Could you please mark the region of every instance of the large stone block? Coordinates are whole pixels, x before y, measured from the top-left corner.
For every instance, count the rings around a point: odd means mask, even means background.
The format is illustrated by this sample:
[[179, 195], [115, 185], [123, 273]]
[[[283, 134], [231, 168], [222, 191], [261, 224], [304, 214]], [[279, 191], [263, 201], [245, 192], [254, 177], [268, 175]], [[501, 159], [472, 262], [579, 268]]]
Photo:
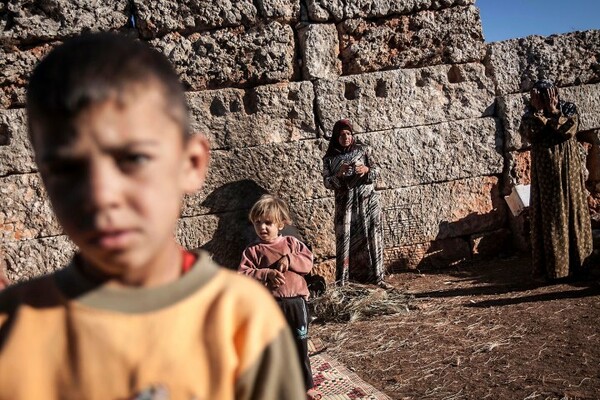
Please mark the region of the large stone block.
[[166, 55], [173, 64], [181, 79], [188, 89], [195, 90], [221, 87], [271, 83], [291, 80], [294, 75], [295, 43], [293, 31], [289, 25], [283, 25], [277, 22], [273, 22], [250, 28], [240, 27], [223, 29], [201, 33], [195, 33], [186, 37], [178, 33], [170, 33], [159, 39], [152, 40], [151, 43]]
[[539, 36], [531, 36], [520, 39], [514, 39], [489, 44], [485, 62], [495, 80], [498, 95], [529, 91], [537, 79], [548, 78], [554, 80], [558, 86], [566, 86], [600, 82], [600, 29], [545, 37]]
[[210, 213], [218, 213], [250, 207], [262, 194], [267, 193], [279, 195], [291, 202], [327, 197], [333, 194], [322, 185], [322, 157], [325, 151], [325, 142], [318, 140], [307, 140], [288, 143], [273, 144], [268, 146], [259, 146], [248, 148], [238, 148], [227, 151], [214, 151], [206, 184], [198, 194], [185, 198], [183, 216], [192, 216]]
[[67, 265], [75, 251], [77, 247], [65, 236], [50, 237], [30, 240], [12, 241], [3, 242], [1, 246], [4, 253], [7, 270], [7, 276], [11, 282], [16, 282], [28, 280], [35, 277], [53, 272]]
[[352, 119], [356, 133], [431, 124], [462, 119], [475, 118], [492, 114], [495, 99], [492, 81], [486, 76], [483, 64], [473, 63], [458, 65], [446, 65], [415, 69], [397, 70], [342, 77], [334, 81], [319, 80], [316, 84], [317, 110], [321, 123], [329, 133], [335, 122], [342, 118]]
[[82, 32], [115, 30], [124, 27], [127, 23], [129, 16], [129, 0], [123, 0], [106, 1], [102, 0], [54, 0], [50, 2], [40, 1], [12, 0], [4, 2], [5, 7], [0, 17], [0, 42], [7, 43], [29, 43], [42, 40], [54, 40], [76, 35]]
[[344, 74], [357, 74], [367, 72], [399, 68], [411, 68], [445, 64], [467, 63], [482, 60], [485, 54], [479, 11], [474, 5], [466, 7], [455, 7], [438, 11], [424, 11], [406, 16], [399, 16], [381, 20], [348, 19], [338, 25], [340, 36], [340, 54]]
[[335, 256], [334, 212], [334, 200], [332, 196], [327, 198], [319, 199], [300, 202], [290, 203], [290, 208], [293, 215], [293, 220], [294, 224], [298, 229], [304, 242], [310, 247], [317, 263], [325, 259]]
[[28, 138], [26, 117], [24, 109], [16, 109], [12, 110], [0, 110], [0, 176], [5, 176], [10, 174], [35, 172], [37, 168], [35, 164], [32, 149]]
[[351, 18], [378, 18], [393, 15], [399, 15], [410, 14], [425, 10], [436, 10], [456, 6], [461, 6], [473, 4], [475, 0], [405, 0], [401, 1], [395, 0], [380, 0], [376, 1], [368, 0], [307, 0], [307, 5], [309, 16], [312, 20], [317, 21], [339, 20]]
[[211, 91], [190, 92], [187, 96], [191, 112], [192, 131], [206, 134], [210, 140], [212, 149], [224, 149], [236, 147], [246, 147], [316, 138], [316, 128], [313, 111], [314, 90], [311, 82], [300, 82], [296, 83], [267, 85], [247, 89], [223, 89]]
[[296, 0], [257, 0], [258, 7], [261, 15], [266, 18], [290, 21], [294, 21], [298, 19], [300, 15], [300, 1]]
[[175, 31], [188, 32], [242, 25], [249, 25], [255, 23], [257, 18], [257, 11], [252, 0], [226, 0], [217, 2], [208, 0], [170, 0], [164, 1], [132, 0], [136, 7], [136, 16], [139, 30], [144, 37], [153, 37]]
[[44, 236], [53, 236], [61, 234], [62, 230], [55, 218], [41, 181], [37, 174], [19, 174], [0, 178], [0, 239], [5, 240], [20, 240], [36, 238]]
[[374, 160], [381, 169], [381, 179], [378, 188], [397, 188], [435, 182], [451, 181], [476, 176], [502, 174], [504, 162], [502, 154], [501, 126], [497, 120], [492, 118], [482, 118], [393, 130], [359, 135], [361, 141], [372, 146]]
[[34, 67], [57, 43], [37, 46], [25, 50], [21, 50], [16, 47], [0, 46], [0, 108], [10, 108], [23, 107], [25, 104], [25, 89], [30, 75]]
[[504, 224], [506, 212], [504, 201], [500, 195], [498, 178], [494, 176], [485, 176], [436, 184], [415, 186], [406, 188], [382, 191], [382, 200], [385, 248], [391, 248], [472, 234], [501, 228]]
[[310, 24], [303, 27], [299, 30], [299, 38], [303, 61], [302, 68], [303, 78], [307, 80], [320, 79], [335, 79], [341, 75], [342, 71], [342, 64], [338, 57], [339, 53], [339, 41], [337, 28], [332, 24]]
[[[572, 102], [576, 104], [579, 114], [579, 130], [582, 131], [600, 129], [600, 83], [559, 88], [560, 97], [566, 101]], [[530, 143], [520, 135], [520, 131], [521, 119], [529, 103], [529, 94], [514, 94], [498, 97], [498, 113], [504, 125], [505, 133], [506, 149], [510, 151], [523, 149], [529, 147]]]

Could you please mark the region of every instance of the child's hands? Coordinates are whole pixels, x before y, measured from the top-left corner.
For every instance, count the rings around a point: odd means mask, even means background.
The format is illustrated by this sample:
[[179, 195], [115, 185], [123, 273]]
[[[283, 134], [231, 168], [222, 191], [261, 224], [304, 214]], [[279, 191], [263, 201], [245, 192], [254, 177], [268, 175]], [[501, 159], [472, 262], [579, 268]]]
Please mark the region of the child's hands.
[[279, 271], [275, 269], [270, 269], [267, 273], [267, 283], [270, 288], [277, 288], [282, 285], [285, 284], [285, 278], [282, 272]]
[[289, 270], [289, 266], [290, 262], [289, 263], [289, 258], [287, 255], [283, 255], [277, 262], [276, 265], [276, 269], [281, 272], [284, 273]]

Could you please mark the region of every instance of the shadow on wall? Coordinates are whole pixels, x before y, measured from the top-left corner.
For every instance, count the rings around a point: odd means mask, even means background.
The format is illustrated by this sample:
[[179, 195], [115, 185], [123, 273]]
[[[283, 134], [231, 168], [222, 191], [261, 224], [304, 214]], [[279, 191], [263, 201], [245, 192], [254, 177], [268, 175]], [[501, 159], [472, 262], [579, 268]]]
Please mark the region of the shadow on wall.
[[200, 247], [212, 254], [214, 259], [217, 263], [230, 269], [237, 269], [243, 251], [247, 245], [255, 239], [254, 229], [248, 220], [248, 213], [253, 204], [264, 194], [269, 192], [252, 180], [247, 179], [225, 184], [209, 194], [203, 202], [202, 206], [209, 208], [211, 214], [218, 216], [219, 220], [217, 228], [210, 241]]
[[[201, 205], [210, 209], [210, 213], [216, 215], [219, 219], [217, 228], [210, 241], [200, 247], [212, 254], [213, 258], [218, 264], [230, 269], [237, 269], [244, 249], [257, 238], [254, 229], [248, 218], [249, 212], [254, 203], [263, 195], [269, 192], [252, 180], [247, 179], [228, 183], [216, 189], [207, 196]], [[286, 226], [282, 231], [283, 235], [293, 236], [303, 241], [298, 229], [293, 226]], [[306, 245], [311, 248], [310, 244]]]
[[511, 232], [506, 228], [507, 208], [500, 194], [498, 184], [491, 189], [492, 201], [492, 211], [485, 214], [473, 212], [456, 221], [441, 221], [438, 226], [438, 232], [434, 241], [403, 246], [395, 255], [396, 259], [389, 264], [388, 271], [393, 272], [404, 272], [408, 270], [427, 271], [434, 271], [446, 268], [469, 264], [474, 260], [479, 260], [513, 253], [514, 249], [511, 242]]

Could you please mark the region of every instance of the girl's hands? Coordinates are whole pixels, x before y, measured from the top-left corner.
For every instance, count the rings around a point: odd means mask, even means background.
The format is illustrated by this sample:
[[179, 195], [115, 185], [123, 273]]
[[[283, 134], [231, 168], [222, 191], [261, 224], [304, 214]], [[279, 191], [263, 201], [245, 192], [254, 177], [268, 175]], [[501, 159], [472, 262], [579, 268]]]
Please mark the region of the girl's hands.
[[290, 262], [289, 263], [289, 258], [287, 255], [283, 255], [277, 262], [276, 265], [276, 269], [282, 273], [284, 273], [289, 270], [289, 266]]
[[267, 283], [270, 288], [277, 288], [282, 285], [285, 284], [285, 278], [282, 272], [279, 271], [275, 269], [269, 269], [267, 273]]

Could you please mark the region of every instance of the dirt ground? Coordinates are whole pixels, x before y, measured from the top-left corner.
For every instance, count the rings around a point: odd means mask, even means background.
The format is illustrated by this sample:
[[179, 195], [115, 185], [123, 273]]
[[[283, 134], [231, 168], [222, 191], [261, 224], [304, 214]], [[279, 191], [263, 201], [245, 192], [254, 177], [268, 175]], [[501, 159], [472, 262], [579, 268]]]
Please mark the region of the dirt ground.
[[392, 275], [388, 280], [397, 290], [412, 294], [410, 312], [341, 324], [337, 323], [313, 324], [311, 335], [322, 339], [328, 347], [328, 351], [368, 382], [394, 399], [600, 399], [600, 267], [595, 267], [587, 281], [544, 285], [532, 281], [529, 277], [529, 259], [522, 255], [499, 260], [480, 262], [450, 270], [423, 273], [411, 272]]

